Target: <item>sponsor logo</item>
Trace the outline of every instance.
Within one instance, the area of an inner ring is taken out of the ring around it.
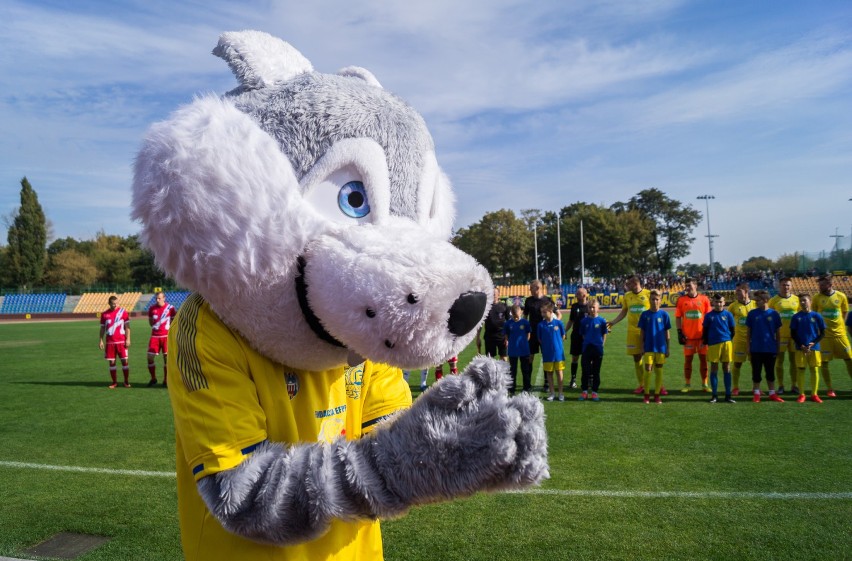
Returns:
[[[701,311],[697,310],[689,310],[683,315],[688,319],[699,319],[703,316],[702,315]]]

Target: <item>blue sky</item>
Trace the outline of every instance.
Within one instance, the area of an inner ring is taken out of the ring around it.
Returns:
[[[852,221],[852,2],[749,1],[465,0],[334,2],[325,0],[224,2],[121,1],[29,2],[1,0],[0,19],[0,215],[8,216],[18,203],[19,180],[26,175],[38,193],[56,237],[92,238],[98,230],[125,235],[139,230],[129,218],[131,163],[145,129],[200,93],[228,91],[236,82],[224,62],[209,53],[223,30],[261,29],[289,41],[323,73],[354,64],[370,69],[388,90],[399,94],[423,114],[435,138],[440,163],[454,183],[458,199],[457,227],[465,226],[500,208],[559,208],[579,200],[610,205],[652,186],[705,212],[698,195],[711,194],[710,215],[717,261],[730,266],[756,254],[772,258],[796,250],[817,251],[832,247],[835,230],[849,236]],[[708,262],[706,223],[701,221],[688,262]],[[0,241],[5,244],[5,226],[0,224]]]

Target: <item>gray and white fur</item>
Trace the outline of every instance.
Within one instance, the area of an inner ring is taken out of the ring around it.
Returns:
[[[224,97],[202,96],[150,129],[137,156],[133,188],[133,217],[142,223],[142,237],[165,272],[206,299],[219,317],[267,358],[300,370],[315,371],[341,367],[351,354],[406,369],[442,363],[468,345],[491,304],[494,289],[487,270],[448,242],[454,215],[454,200],[449,181],[438,165],[431,137],[421,115],[382,87],[369,71],[352,66],[335,75],[317,73],[303,55],[283,41],[258,31],[224,33],[213,53],[225,59],[240,83]],[[489,490],[530,486],[549,476],[542,406],[530,396],[507,397],[504,364],[480,358],[459,377],[448,377],[418,398],[415,405],[358,442],[265,444],[238,467],[201,479],[197,486],[211,512],[230,530],[253,539],[282,544],[304,541],[323,533],[331,518],[396,517],[413,505]],[[360,197],[343,197],[351,185],[362,185]],[[345,206],[361,204],[362,215]]]
[[[360,440],[286,447],[279,444],[265,444],[236,469],[200,480],[199,489],[205,502],[226,529],[250,539],[283,545],[310,540],[324,533],[333,518],[391,518],[405,513],[411,506],[470,495],[475,492],[522,488],[548,478],[546,434],[543,425],[543,410],[540,401],[527,395],[508,399],[506,364],[479,356],[460,376],[447,377],[419,397],[410,408]]]

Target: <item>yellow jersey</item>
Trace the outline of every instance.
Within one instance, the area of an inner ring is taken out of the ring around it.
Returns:
[[[823,317],[826,325],[826,331],[825,336],[837,338],[844,337],[846,333],[845,319],[848,312],[848,301],[846,295],[842,292],[835,290],[828,296],[818,293],[812,297],[812,309]]]
[[[781,317],[782,323],[780,330],[780,338],[787,339],[791,338],[790,329],[790,321],[795,314],[799,311],[799,300],[798,296],[792,294],[785,298],[778,295],[773,296],[768,303],[769,308],[776,310]]]
[[[274,362],[255,351],[242,336],[225,326],[199,294],[193,294],[183,304],[169,333],[170,393],[176,429],[178,504],[183,549],[186,561],[221,561],[247,558],[268,560],[349,559],[381,559],[383,555],[379,523],[374,520],[352,521],[333,520],[329,530],[319,538],[305,543],[283,547],[255,542],[226,531],[209,511],[198,493],[196,483],[199,479],[239,465],[257,445],[267,440],[289,444],[333,441],[338,438],[356,439],[370,431],[378,422],[396,411],[410,406],[412,400],[409,388],[398,369],[369,362],[347,369],[340,367],[318,372],[294,369]]]
[[[650,293],[649,289],[644,289],[637,293],[630,291],[625,292],[622,302],[622,310],[627,312],[626,317],[628,325],[628,334],[640,334],[641,330],[638,327],[639,318],[644,311],[650,309],[650,303],[649,299]]]
[[[748,335],[746,323],[748,312],[756,308],[756,303],[754,300],[750,300],[747,304],[743,304],[736,300],[728,306],[728,311],[734,316],[735,322],[735,331],[733,341],[738,342],[746,343],[748,339]]]

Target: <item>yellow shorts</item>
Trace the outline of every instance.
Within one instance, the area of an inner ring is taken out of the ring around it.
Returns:
[[[733,345],[731,341],[725,341],[725,342],[714,344],[709,346],[707,352],[707,357],[709,362],[714,363],[720,362],[725,363],[731,362],[733,357]]]
[[[852,358],[852,351],[848,338],[845,334],[841,337],[832,337],[826,336],[820,341],[821,353],[823,362],[827,362],[833,359],[847,359]]]
[[[741,341],[734,340],[733,343],[733,357],[732,362],[737,363],[743,363],[749,361],[749,355],[748,342],[747,340]]]
[[[821,351],[812,351],[806,355],[803,351],[797,350],[795,353],[795,363],[798,368],[805,368],[805,366],[820,367],[822,362],[821,357]]]
[[[564,371],[565,367],[565,361],[558,361],[556,362],[542,362],[543,372],[549,372]]]
[[[632,356],[645,354],[643,349],[644,345],[641,329],[634,332],[629,330],[627,334],[626,343],[626,354]]]
[[[665,353],[645,352],[642,357],[642,364],[649,365],[655,365],[660,366],[664,365],[666,361],[666,357]]]

